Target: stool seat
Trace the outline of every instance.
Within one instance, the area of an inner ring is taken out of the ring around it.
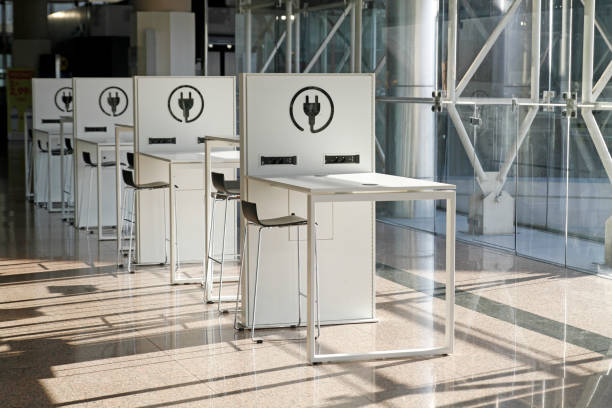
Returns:
[[[290,216],[285,216],[281,217],[259,220],[259,224],[265,227],[285,227],[292,226],[307,225],[307,220],[301,217],[293,215],[288,215]]]
[[[152,183],[136,184],[135,183],[135,188],[138,189],[157,189],[168,188],[170,184],[163,182],[150,182]]]

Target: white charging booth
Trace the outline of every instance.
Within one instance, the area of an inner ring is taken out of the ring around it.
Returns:
[[[257,204],[257,220],[249,224],[247,245],[242,252],[246,270],[241,287],[243,295],[240,321],[243,326],[260,328],[306,324],[306,358],[310,363],[366,360],[452,353],[454,341],[454,273],[456,192],[453,185],[376,173],[374,159],[375,133],[375,74],[242,74],[240,86],[241,108],[241,199]],[[322,354],[316,349],[315,320],[327,324],[376,322],[375,201],[409,201],[413,200],[445,200],[447,208],[446,245],[445,335],[443,344],[428,348],[385,350],[354,352],[349,344],[342,344],[339,353]],[[293,214],[305,218],[306,226],[273,228],[258,220],[287,216]],[[255,314],[254,294],[257,298]]]
[[[74,168],[75,176],[75,227],[81,228],[98,226],[98,205],[101,205],[101,219],[103,227],[116,226],[116,204],[115,167],[99,166],[104,162],[115,161],[115,123],[133,123],[133,78],[73,78],[74,98],[74,118],[75,164]],[[93,163],[98,165],[96,169],[86,165],[83,160],[83,152],[89,152]],[[98,181],[100,181],[100,195],[98,191]],[[101,201],[98,203],[98,194]]]
[[[48,209],[53,210],[53,203],[61,201],[60,184],[61,173],[60,164],[60,155],[49,155],[50,150],[64,148],[64,144],[60,139],[60,116],[72,115],[73,103],[72,79],[64,79],[32,78],[32,86],[33,107],[32,114],[32,135],[31,152],[28,146],[28,137],[25,138],[25,157],[33,176],[33,194],[35,203],[47,203]],[[46,152],[42,152],[39,146],[39,141],[41,146]],[[67,161],[67,167],[71,162]]]
[[[307,175],[365,172],[374,172],[374,76],[370,74],[356,75],[324,75],[246,74],[241,79],[241,177]],[[375,321],[375,206],[370,202],[353,203],[320,203],[317,209],[319,264],[335,273],[321,273],[321,324]],[[296,226],[292,228],[266,231],[261,252],[261,283],[258,290],[257,327],[294,325],[298,323]],[[293,214],[306,217],[306,195],[252,181],[241,185],[241,199],[257,204],[260,218],[272,218]],[[254,228],[249,231],[247,258],[245,264],[248,278],[245,288],[249,295],[243,298],[241,323],[250,328],[258,232]],[[302,244],[301,271],[301,287],[306,289],[306,228],[299,226]],[[326,156],[352,156],[351,163],[326,163]],[[312,123],[305,113],[311,107],[319,109]],[[306,303],[303,299],[301,321],[305,322]],[[338,253],[351,253],[350,257],[337,257]]]
[[[170,260],[172,283],[200,282],[201,278],[182,279],[175,274],[177,262],[201,264],[205,255],[204,212],[204,149],[200,141],[207,135],[235,136],[236,102],[235,77],[134,77],[134,84],[136,105],[134,127],[136,183],[169,182],[171,188],[154,191],[140,191],[137,196],[136,243],[137,262],[141,264],[161,263]],[[236,206],[231,205],[228,211],[228,243],[235,243],[235,234],[229,234],[236,229]],[[220,170],[230,179],[236,179],[236,169],[225,165]],[[232,245],[225,250],[232,251],[236,245]],[[174,241],[177,245],[170,245],[170,241]]]

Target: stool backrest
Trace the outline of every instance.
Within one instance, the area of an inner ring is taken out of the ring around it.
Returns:
[[[67,149],[68,150],[73,150],[72,147],[72,143],[70,138],[68,137],[66,138],[65,139],[65,146]]]
[[[133,168],[134,166],[134,153],[132,152],[127,152],[127,161],[130,168]]]
[[[134,183],[133,172],[131,171],[126,169],[122,169],[122,177],[125,184],[133,188],[137,188],[135,181]]]
[[[242,215],[243,213],[244,218],[250,222],[260,225],[261,225],[261,223],[258,217],[256,204],[242,200],[241,203]]]
[[[224,174],[220,173],[213,172],[212,171],[211,176],[212,183],[216,190],[223,193],[227,191],[226,190],[224,178]]]
[[[83,161],[88,165],[91,166],[95,166],[95,163],[94,165],[91,159],[91,156],[89,152],[82,152]]]
[[[41,141],[39,138],[38,142],[37,140],[38,146],[41,152],[47,152],[47,150],[42,147]]]

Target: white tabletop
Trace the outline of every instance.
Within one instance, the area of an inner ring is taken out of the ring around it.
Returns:
[[[77,138],[77,141],[94,144],[101,146],[115,146],[116,142],[114,136],[108,136],[81,136]],[[120,138],[120,145],[133,145],[133,136],[122,135]]]
[[[239,144],[240,142],[240,138],[236,136],[204,136],[205,141],[219,141],[223,142]]]
[[[193,163],[204,163],[205,159],[205,152],[189,152],[163,153],[151,152],[149,153],[140,153],[147,156],[173,163],[180,163],[184,164]],[[239,163],[240,157],[240,151],[220,151],[211,153],[212,162],[227,163]]]
[[[232,150],[228,151],[219,151],[211,152],[211,156],[212,162],[236,163],[240,163],[240,151]]]
[[[348,174],[341,174],[318,176],[313,175],[305,176],[273,177],[248,177],[281,187],[313,194],[354,193],[383,192],[405,192],[435,190],[454,190],[456,186],[449,184],[441,183],[425,180],[402,177],[377,173],[352,173]]]

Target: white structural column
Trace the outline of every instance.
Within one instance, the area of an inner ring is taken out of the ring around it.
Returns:
[[[539,103],[540,76],[541,16],[541,4],[540,0],[532,0],[532,7],[531,70],[531,100],[535,103]],[[518,152],[524,141],[539,110],[539,106],[531,106],[526,116],[520,125],[518,135],[504,162],[501,167],[497,177],[497,184],[495,192],[496,196],[500,194],[504,185],[509,171],[518,154]]]
[[[582,101],[583,105],[592,104],[596,101],[595,91],[599,94],[605,85],[597,84],[593,90],[593,69],[595,14],[595,0],[584,0],[584,19],[583,52],[582,93]],[[601,131],[594,117],[592,107],[582,107],[582,115],[595,147],[609,179],[612,183],[612,158],[606,144]],[[605,261],[608,266],[612,266],[612,217],[610,217],[605,224]],[[604,72],[600,81],[610,74]]]
[[[460,140],[474,169],[477,181],[481,185],[486,179],[486,175],[478,158],[457,110],[455,106],[456,98],[456,90],[457,34],[458,15],[457,0],[449,0],[448,47],[448,66],[447,71],[448,97],[450,101],[448,108],[449,114],[456,128]]]

